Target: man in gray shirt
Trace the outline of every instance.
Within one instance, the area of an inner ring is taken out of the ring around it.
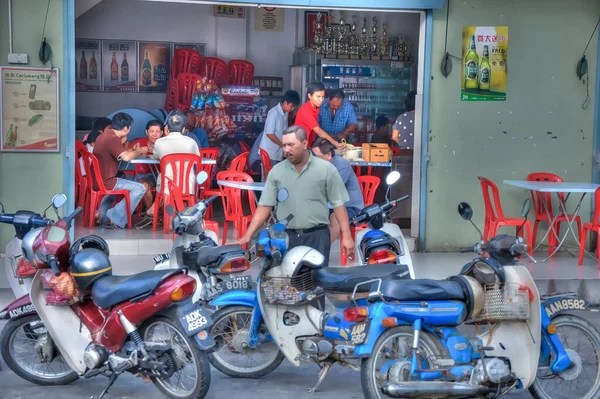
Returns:
[[[335,150],[329,141],[319,138],[312,143],[312,150],[315,156],[332,163],[338,171],[347,190],[350,199],[344,204],[348,214],[348,219],[351,220],[364,208],[364,201],[361,188],[357,178],[349,162],[345,159],[335,154]],[[337,220],[335,214],[331,214],[330,219],[330,234],[332,243],[339,237],[340,231],[340,225]]]

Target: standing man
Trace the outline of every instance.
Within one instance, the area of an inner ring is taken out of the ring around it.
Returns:
[[[308,144],[310,146],[317,136],[325,138],[327,140],[337,148],[341,150],[345,148],[344,144],[339,142],[320,127],[318,120],[319,116],[319,112],[325,98],[325,90],[324,85],[320,82],[315,82],[308,85],[307,89],[308,95],[308,101],[303,105],[298,110],[294,124],[303,128],[307,134]]]
[[[353,220],[364,207],[364,201],[361,188],[357,178],[349,162],[345,159],[335,154],[335,149],[329,142],[319,137],[312,145],[312,150],[315,156],[333,164],[339,173],[345,186],[349,196],[349,200],[344,204],[348,215],[349,220]],[[330,216],[330,227],[331,243],[335,242],[339,236],[340,232],[340,224],[333,212]]]
[[[249,161],[253,171],[260,173],[261,168],[259,148],[261,148],[269,154],[271,165],[273,166],[282,160],[282,141],[283,133],[288,126],[288,114],[294,110],[300,103],[300,95],[295,91],[291,90],[286,92],[281,102],[277,105],[269,110],[265,123],[264,130],[256,139],[249,155]]]
[[[130,192],[130,210],[133,214],[146,192],[144,184],[116,177],[119,170],[119,161],[127,162],[138,157],[144,156],[148,150],[145,146],[134,149],[126,150],[124,146],[133,121],[132,117],[125,113],[119,112],[113,116],[111,123],[113,128],[99,135],[94,146],[94,154],[98,160],[101,177],[107,190],[126,190]],[[127,223],[127,216],[125,199],[121,200],[117,205],[113,207],[116,197],[112,195],[108,195],[103,198],[96,216],[96,220],[106,227],[113,227],[124,228]]]
[[[358,127],[358,123],[354,109],[351,103],[345,101],[345,95],[342,89],[335,89],[330,91],[328,98],[321,106],[319,116],[319,126],[337,141],[344,139],[350,134],[356,132]]]
[[[196,116],[194,112],[189,109],[186,113],[186,132],[183,134],[193,139],[197,144],[199,148],[207,148],[209,147],[207,134],[205,130],[199,127],[196,127]]]
[[[325,265],[328,265],[331,245],[329,227],[329,202],[342,229],[343,237],[342,247],[346,254],[354,253],[354,243],[350,234],[348,215],[343,204],[349,200],[348,194],[337,170],[330,162],[326,162],[312,155],[308,148],[308,142],[305,130],[299,126],[291,126],[284,132],[282,142],[286,159],[275,166],[268,175],[266,185],[255,213],[245,235],[237,242],[242,245],[248,243],[256,231],[267,221],[274,206],[277,205],[276,214],[277,220],[282,220],[292,213],[294,217],[289,223],[286,231],[289,236],[289,248],[305,245],[316,249],[325,256]],[[287,189],[290,198],[284,202],[277,204],[277,194],[280,189]]]

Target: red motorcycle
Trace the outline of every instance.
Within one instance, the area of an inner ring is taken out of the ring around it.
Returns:
[[[195,279],[187,275],[187,269],[148,271],[133,276],[113,276],[108,247],[103,239],[94,235],[83,237],[70,246],[69,230],[72,221],[83,209],[77,208],[74,212],[50,226],[30,231],[24,238],[22,246],[24,255],[38,270],[33,280],[30,295],[22,297],[11,304],[0,318],[9,319],[0,336],[1,354],[9,368],[22,378],[39,385],[59,385],[71,383],[81,377],[87,378],[101,374],[109,378],[109,384],[100,395],[101,399],[121,373],[128,372],[152,382],[168,398],[203,398],[208,391],[210,383],[210,368],[206,352],[214,346],[214,339],[205,331],[213,324],[209,312],[191,299],[196,287]]]

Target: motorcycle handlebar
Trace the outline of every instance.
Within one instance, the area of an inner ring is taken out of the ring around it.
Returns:
[[[0,214],[0,223],[12,224],[14,219],[14,214]]]
[[[219,197],[216,195],[212,195],[212,196],[205,200],[204,200],[206,205],[210,204],[212,202],[217,198]]]
[[[68,224],[70,227],[70,224],[75,217],[84,210],[83,209],[82,207],[77,207],[73,212],[64,218],[63,219],[64,222]]]
[[[462,247],[461,249],[460,247],[460,252],[463,253],[475,252],[475,251],[474,247]]]
[[[294,215],[292,214],[288,215],[281,223],[285,226],[287,226],[289,223],[294,217]]]
[[[49,265],[54,273],[57,277],[61,275],[61,273],[58,267],[58,265],[57,261],[55,257],[50,257],[49,260]]]
[[[48,219],[41,216],[31,216],[29,222],[35,227],[45,227],[53,224],[55,222],[51,219]],[[15,215],[13,214],[0,214],[0,223],[13,224]]]

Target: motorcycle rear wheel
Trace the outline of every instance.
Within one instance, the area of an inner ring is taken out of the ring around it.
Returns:
[[[371,355],[367,358],[363,359],[361,367],[361,385],[365,399],[382,399],[387,398],[382,392],[377,380],[383,376],[378,369],[378,360],[388,361],[391,359],[380,359],[380,353],[385,345],[389,343],[391,339],[404,338],[409,351],[412,345],[414,331],[411,326],[399,326],[387,330],[378,338],[373,348]],[[445,349],[440,341],[425,331],[421,331],[420,338],[419,350],[423,352],[425,360],[433,357],[440,358],[445,351]],[[410,361],[411,357],[410,352],[406,354],[405,359],[398,359],[398,362],[405,361]]]
[[[16,374],[20,377],[34,384],[44,386],[56,386],[67,385],[79,379],[78,374],[69,368],[62,356],[55,347],[56,354],[51,362],[47,364],[43,363],[35,351],[34,346],[37,341],[43,334],[36,331],[44,327],[39,315],[30,315],[15,319],[11,319],[5,326],[0,337],[0,352],[7,366]],[[29,358],[34,357],[38,362],[23,362],[19,360],[18,353],[30,351],[33,353],[25,356]],[[60,365],[62,372],[54,372],[54,368],[59,366]],[[22,344],[18,345],[17,341],[22,334]],[[39,371],[35,365],[39,363]],[[53,363],[56,367],[51,367]],[[41,371],[45,368],[44,372]]]
[[[549,372],[547,369],[538,369],[537,378],[531,387],[529,387],[529,391],[535,399],[561,399],[565,398],[592,399],[600,398],[600,334],[596,328],[584,319],[574,315],[563,314],[552,319],[552,324],[558,328],[556,334],[562,332],[561,328],[569,328],[577,330],[585,335],[589,342],[591,347],[587,350],[578,345],[573,349],[569,343],[570,333],[567,337],[561,336],[561,341],[565,349],[574,354],[572,361],[574,365],[571,369],[557,374]],[[595,379],[586,393],[561,390],[565,387],[578,388],[582,385],[579,379],[582,375],[591,376]],[[590,371],[591,366],[584,364],[583,359],[592,358],[596,361],[595,370]],[[552,388],[542,386],[548,381],[550,381],[556,378],[559,382]],[[577,375],[572,374],[579,372]]]
[[[171,345],[173,351],[173,355],[180,361],[187,364],[184,369],[188,366],[193,366],[194,370],[193,375],[189,379],[193,380],[190,388],[177,389],[181,384],[183,379],[181,373],[184,370],[178,370],[168,379],[153,377],[151,379],[156,388],[165,396],[171,399],[201,399],[205,397],[209,390],[211,379],[211,375],[210,364],[206,352],[198,350],[193,338],[188,336],[178,323],[166,317],[157,316],[148,319],[140,329],[140,333],[144,341],[157,342],[163,343]],[[160,326],[165,333],[165,338],[158,338],[150,334],[159,328]],[[176,382],[176,388],[172,382]]]

